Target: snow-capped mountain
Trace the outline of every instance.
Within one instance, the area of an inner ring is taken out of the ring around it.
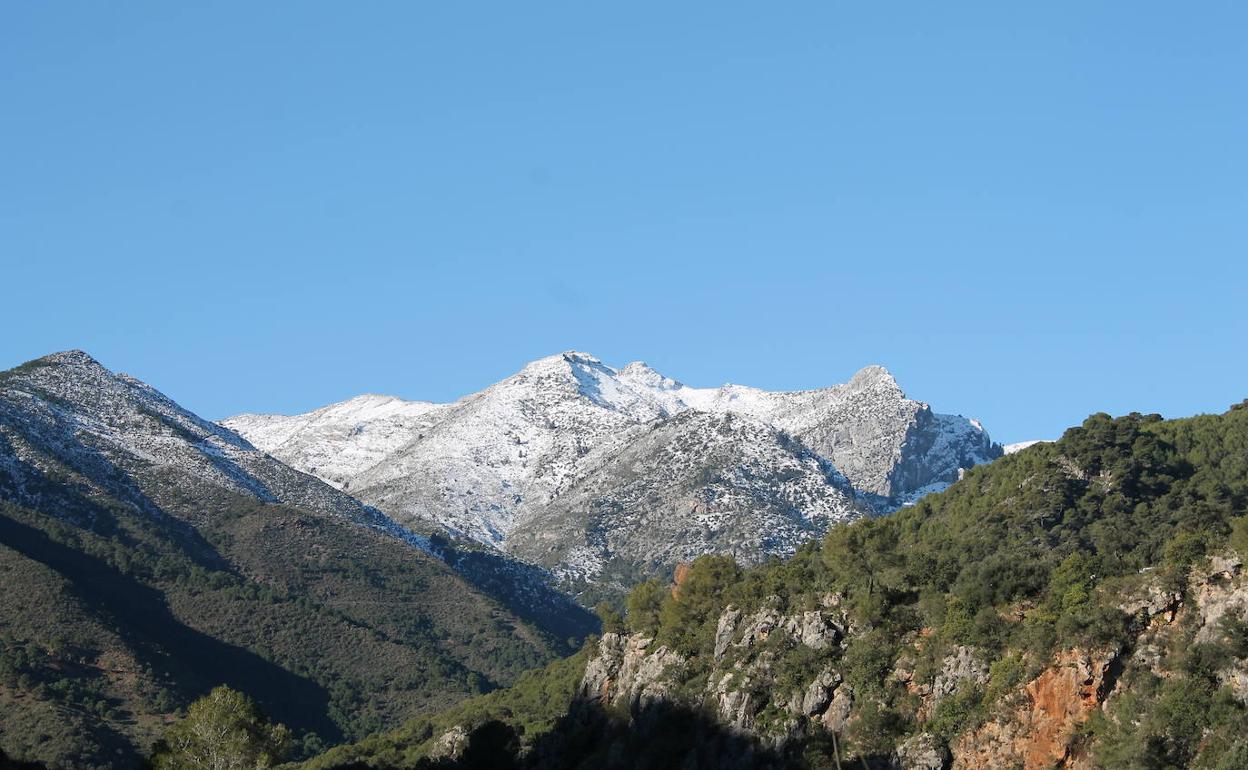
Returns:
[[[291,417],[276,415],[241,415],[224,422],[232,429],[255,437],[262,442],[265,450],[341,489],[355,476],[377,464],[409,443],[434,421],[447,406],[415,401],[408,401],[390,396],[366,394],[304,414]]]
[[[0,391],[0,483],[16,503],[32,502],[46,491],[41,483],[52,462],[99,485],[102,491],[160,515],[159,499],[173,490],[185,495],[209,488],[267,503],[281,503],[344,517],[372,528],[402,534],[401,528],[379,511],[262,453],[231,430],[196,416],[146,384],[123,374],[113,374],[81,350],[49,355],[3,373]]]
[[[507,540],[507,549],[522,559],[549,567],[574,589],[589,585],[626,590],[639,574],[653,574],[706,553],[728,553],[747,563],[775,553],[791,553],[798,545],[823,533],[830,524],[869,514],[872,509],[831,464],[785,433],[748,415],[685,410],[670,418],[649,422],[618,449],[595,453],[584,463],[579,481],[545,505],[529,510]]]
[[[260,450],[232,430],[195,415],[150,386],[127,375],[113,373],[82,351],[68,351],[47,356],[0,373],[0,500],[52,511],[75,524],[85,525],[74,512],[90,510],[80,502],[109,498],[163,522],[181,520],[196,526],[217,507],[229,508],[233,499],[284,505],[341,519],[404,544],[416,560],[442,562],[525,619],[532,619],[569,637],[568,618],[585,625],[565,596],[549,587],[549,574],[494,551],[478,555],[461,546],[432,546],[427,536],[412,532],[376,508]],[[336,420],[307,419],[296,426],[301,432],[353,420],[366,420],[371,427],[370,438],[383,445],[388,430],[399,430],[395,423],[420,413],[423,405],[376,397],[365,397],[337,407]],[[329,442],[343,452],[343,463],[358,461],[350,452],[354,445]],[[350,438],[328,432],[335,439]]]
[[[709,550],[733,551],[747,561],[790,551],[802,539],[821,533],[830,522],[890,510],[955,481],[961,469],[999,457],[1002,451],[975,420],[934,413],[927,404],[907,398],[886,369],[865,367],[846,384],[801,392],[770,392],[748,387],[692,388],[637,362],[616,370],[588,354],[573,351],[537,360],[509,378],[454,403],[440,405],[367,395],[299,416],[240,415],[222,422],[263,450],[342,489],[410,526],[445,530],[508,550],[570,576],[588,577],[618,556],[642,564],[681,559]]]
[[[376,509],[256,449],[237,433],[202,419],[142,382],[109,371],[82,351],[53,354],[0,373],[0,623],[8,649],[39,650],[38,661],[0,701],[0,738],[26,740],[56,767],[137,766],[164,728],[166,714],[220,683],[248,691],[275,719],[331,741],[405,719],[514,678],[571,651],[598,626],[591,614],[548,585],[550,574],[495,551],[416,536]],[[60,754],[67,745],[90,746],[99,762]],[[110,703],[109,714],[82,707],[83,702]],[[69,681],[69,690],[44,684]]]

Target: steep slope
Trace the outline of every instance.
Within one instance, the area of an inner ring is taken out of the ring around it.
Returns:
[[[851,484],[824,460],[775,428],[746,416],[686,411],[670,419],[649,423],[618,450],[599,451],[585,458],[582,479],[541,509],[533,511],[507,542],[510,551],[523,559],[548,566],[575,590],[608,594],[626,590],[641,577],[668,572],[674,566],[706,553],[730,553],[745,563],[756,563],[767,555],[788,555],[804,542],[822,535],[832,523],[855,519],[872,511],[867,504],[856,499]]]
[[[720,421],[716,430],[741,431],[730,443],[748,448],[761,424],[803,448],[771,452],[778,459],[799,451],[821,459],[836,471],[819,491],[808,488],[802,503],[814,506],[790,514],[809,523],[823,520],[823,499],[856,498],[841,509],[888,511],[956,481],[961,470],[1001,455],[1001,450],[975,421],[935,413],[924,403],[907,399],[890,375],[881,367],[867,367],[845,385],[803,392],[774,393],[733,385],[715,389],[690,388],[638,362],[617,370],[584,353],[570,352],[536,361],[502,382],[453,404],[441,406],[365,397],[296,417],[241,415],[223,422],[279,458],[332,481],[412,527],[473,538],[554,568],[562,574],[589,577],[585,562],[612,558],[601,550],[592,558],[569,541],[541,553],[530,544],[593,522],[624,537],[625,530],[640,523],[643,511],[627,507],[641,498],[615,494],[615,521],[587,490],[608,490],[622,465],[609,459],[637,441],[654,451],[659,436],[673,439],[697,420],[678,423],[671,432],[651,433],[650,426],[686,415],[735,415],[746,419]],[[716,444],[687,440],[664,455],[681,468],[701,469],[676,485],[663,466],[648,465],[655,478],[638,480],[633,486],[651,488],[658,497],[715,497],[722,493],[709,487],[698,489],[689,480],[733,472],[721,450],[714,456],[700,454]],[[733,539],[730,532],[745,532],[761,521],[746,518],[699,542],[705,547],[725,548],[751,561],[792,551],[790,529]],[[739,471],[777,483],[751,483],[752,507],[761,510],[791,510],[795,499],[778,467],[766,472],[744,448]],[[656,553],[634,553],[633,567],[661,562]],[[598,537],[581,528],[572,540]],[[552,563],[548,553],[565,554],[569,560]],[[774,447],[776,437],[762,439]]]
[[[404,521],[435,521],[456,533],[500,546],[518,523],[527,505],[548,503],[579,475],[583,458],[593,449],[617,444],[629,428],[664,414],[659,406],[643,398],[645,393],[620,386],[600,362],[577,353],[538,360],[501,382],[446,409],[436,424],[386,459],[351,479],[352,492]]]
[[[785,430],[832,463],[860,491],[879,496],[886,507],[910,500],[916,493],[932,492],[957,480],[959,470],[992,460],[1002,453],[977,422],[956,416],[936,414],[924,403],[907,399],[893,377],[882,367],[872,365],[856,373],[847,384],[809,391],[772,393],[731,384],[715,390],[677,389],[676,394],[694,409],[749,415]]]
[[[588,648],[579,679],[559,665],[516,686],[308,762],[318,770],[355,766],[449,768],[491,765],[542,768],[758,767],[797,768],[869,767],[914,770],[1209,768],[1227,770],[1248,766],[1248,409],[1247,402],[1225,413],[1165,422],[1155,415],[1093,416],[1061,437],[972,470],[950,488],[888,517],[868,518],[831,530],[822,544],[803,545],[792,559],[744,570],[724,557],[701,557],[667,581],[641,584],[627,600],[628,616],[611,618],[600,641]]]
[[[291,417],[276,415],[241,415],[225,422],[230,429],[248,437],[249,441],[291,466],[315,475],[339,489],[348,486],[351,479],[387,458],[427,430],[447,407],[426,402],[407,401],[389,396],[367,394],[302,415]]]
[[[412,536],[381,513],[251,447],[242,437],[196,416],[145,384],[107,370],[76,350],[40,359],[0,374],[0,604],[0,745],[8,754],[67,767],[135,767],[170,712],[222,681],[254,695],[266,710],[315,742],[355,735],[498,684],[566,650],[564,633],[555,639],[466,582],[434,554],[427,540]]]

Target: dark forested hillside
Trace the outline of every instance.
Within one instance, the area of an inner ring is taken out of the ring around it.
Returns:
[[[81,353],[59,354],[0,374],[0,742],[0,748],[14,759],[43,761],[54,767],[137,767],[167,723],[192,700],[222,682],[255,698],[262,709],[294,730],[299,752],[368,733],[513,681],[518,674],[571,651],[567,637],[585,634],[591,625],[575,612],[549,626],[523,619],[474,586],[378,513],[256,451],[232,433],[201,420],[140,383],[109,372]]]
[[[605,632],[590,648],[578,684],[559,668],[540,681],[562,681],[560,715],[485,708],[424,722],[327,754],[312,767],[471,766],[491,746],[508,746],[505,762],[534,767],[724,766],[963,768],[1238,768],[1248,766],[1248,595],[1242,560],[1248,548],[1248,409],[1236,407],[1224,414],[1166,421],[1154,415],[1093,416],[1053,444],[1041,444],[973,470],[950,489],[890,516],[842,526],[790,559],[743,571],[724,557],[705,557],[679,573],[675,586],[646,582],[632,592],[623,617],[604,610]]]

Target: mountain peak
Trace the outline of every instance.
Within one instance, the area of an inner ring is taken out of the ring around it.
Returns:
[[[624,366],[618,373],[620,377],[644,384],[650,387],[666,390],[678,389],[684,387],[682,383],[664,375],[642,361],[635,361]]]
[[[56,352],[42,357],[31,362],[46,365],[79,366],[101,366],[98,361],[81,349],[71,349],[71,350]]]
[[[884,367],[880,365],[870,365],[861,369],[853,375],[848,384],[852,387],[859,389],[877,388],[894,389],[900,393],[900,387],[891,373]]]
[[[567,362],[575,364],[594,365],[599,365],[602,363],[600,359],[586,352],[574,350],[568,350],[561,353],[560,357]]]
[[[558,371],[566,373],[569,367],[584,366],[594,367],[602,365],[600,360],[590,354],[580,351],[568,350],[560,353],[542,357],[529,362],[521,368],[520,373],[546,373]]]

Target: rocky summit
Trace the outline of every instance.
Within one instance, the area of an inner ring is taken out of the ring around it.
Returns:
[[[407,401],[388,396],[366,395],[297,416],[243,414],[222,422],[264,451],[349,493],[412,528],[476,540],[548,568],[572,585],[612,585],[708,552],[731,553],[747,564],[790,552],[834,523],[896,509],[956,481],[963,470],[1003,454],[976,420],[934,412],[926,403],[908,398],[884,367],[868,366],[842,385],[799,392],[773,392],[737,385],[694,389],[637,361],[617,370],[588,354],[572,351],[534,361],[509,378],[449,405]]]

